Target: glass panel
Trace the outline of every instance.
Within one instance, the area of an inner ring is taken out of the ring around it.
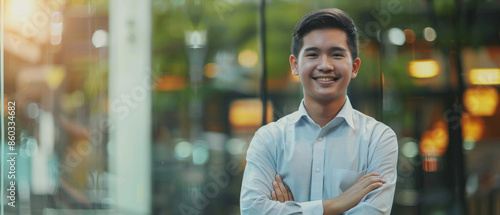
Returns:
[[[46,1],[30,0],[2,0],[2,27],[3,37],[2,72],[4,112],[3,124],[2,157],[3,197],[2,214],[72,214],[94,210],[99,211],[109,211],[111,203],[108,182],[111,177],[108,166],[108,130],[102,119],[107,118],[108,68],[108,0],[79,1],[51,0]]]
[[[498,106],[498,84],[495,79],[499,66],[499,60],[495,54],[499,41],[499,25],[490,21],[497,17],[494,12],[499,8],[498,2],[492,1],[475,3],[458,1],[441,2],[419,1],[402,1],[403,11],[393,15],[390,24],[382,31],[381,62],[383,74],[383,116],[386,123],[398,132],[400,153],[398,171],[399,176],[393,209],[393,214],[498,214],[498,185],[488,184],[487,180],[498,176],[497,162],[488,163],[485,159],[491,158],[489,153],[496,153],[494,143],[498,143],[499,136],[490,129],[496,127],[499,115]]]
[[[259,98],[260,68],[261,58],[259,52],[258,21],[258,1],[170,1],[154,0],[152,9],[153,17],[152,65],[156,78],[153,91],[153,200],[153,214],[184,214],[188,213],[211,214],[239,214],[239,192],[246,150],[253,133],[261,124],[262,104]]]

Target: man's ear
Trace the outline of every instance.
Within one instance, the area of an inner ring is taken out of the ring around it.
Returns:
[[[289,58],[289,61],[291,69],[293,75],[298,76],[298,72],[297,63],[298,60],[292,53]]]
[[[356,77],[358,73],[361,62],[360,58],[356,58],[353,63],[351,78],[356,78]]]

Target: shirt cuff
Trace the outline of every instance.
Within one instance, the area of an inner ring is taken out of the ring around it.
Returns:
[[[305,214],[318,215],[322,215],[323,213],[323,207],[322,200],[317,200],[315,201],[305,202],[299,203],[302,209],[302,213]]]
[[[380,215],[386,215],[390,214],[391,208],[389,207],[385,207],[388,208],[384,211],[374,206],[364,202],[360,202],[358,205],[350,209],[343,214],[346,215],[354,215],[361,214]]]

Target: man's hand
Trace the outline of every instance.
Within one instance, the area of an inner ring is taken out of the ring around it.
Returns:
[[[283,183],[279,174],[276,174],[275,179],[277,180],[272,182],[274,191],[273,189],[271,192],[271,194],[272,200],[282,202],[280,203],[284,203],[286,201],[294,201],[292,194],[288,186]]]
[[[344,192],[337,197],[327,200],[323,200],[323,205],[325,214],[341,214],[357,205],[365,195],[374,190],[382,186],[386,181],[380,177],[378,173],[370,173],[361,177],[357,182]]]

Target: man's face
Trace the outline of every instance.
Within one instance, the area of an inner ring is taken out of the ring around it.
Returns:
[[[290,55],[290,63],[293,74],[299,76],[304,89],[304,96],[307,101],[311,99],[320,102],[325,102],[332,101],[337,98],[345,97],[347,87],[351,79],[356,77],[360,64],[360,59],[358,58],[353,61],[347,43],[347,37],[345,32],[339,29],[318,29],[310,32],[303,37],[303,45],[298,56]]]

